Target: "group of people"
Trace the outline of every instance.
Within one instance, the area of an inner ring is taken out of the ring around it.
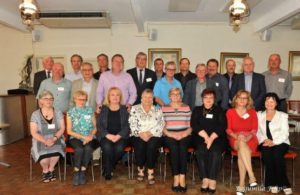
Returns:
[[[31,126],[31,133],[33,137],[32,155],[36,161],[40,162],[43,170],[43,182],[49,182],[55,180],[54,167],[60,156],[64,156],[64,144],[63,134],[66,128],[69,144],[75,149],[73,185],[81,185],[86,183],[86,170],[96,148],[100,146],[103,153],[104,178],[108,180],[112,179],[114,169],[116,164],[124,154],[124,148],[129,144],[133,147],[135,155],[135,162],[137,166],[137,181],[146,181],[151,185],[155,183],[154,170],[159,148],[164,147],[169,149],[173,179],[172,192],[187,192],[186,178],[188,153],[188,147],[194,147],[200,175],[202,180],[200,192],[212,194],[216,192],[216,182],[222,158],[222,153],[228,149],[227,142],[231,149],[237,152],[240,179],[236,194],[241,195],[245,193],[248,185],[244,183],[248,172],[250,188],[258,185],[251,164],[251,153],[260,150],[266,170],[265,177],[265,187],[273,193],[283,190],[285,194],[292,194],[291,186],[287,178],[284,157],[289,147],[289,137],[287,106],[286,101],[290,97],[293,88],[291,76],[288,72],[280,68],[281,59],[279,54],[272,54],[269,58],[269,70],[261,74],[254,72],[254,60],[250,57],[244,57],[242,65],[242,74],[235,73],[235,61],[231,59],[226,62],[226,75],[218,73],[218,62],[215,58],[208,60],[206,64],[196,64],[195,74],[189,70],[190,62],[188,58],[182,58],[179,63],[179,73],[176,73],[176,63],[172,61],[164,63],[163,59],[159,58],[154,61],[155,72],[147,68],[147,55],[140,51],[136,56],[136,67],[124,72],[124,57],[118,53],[111,58],[111,71],[108,67],[108,55],[100,54],[97,58],[100,71],[94,74],[92,64],[82,61],[82,57],[76,54],[71,57],[71,64],[75,72],[64,74],[63,64],[53,62],[52,57],[47,57],[42,61],[46,70],[36,73],[34,83],[40,109],[32,113]],[[66,113],[65,121],[62,113]]]

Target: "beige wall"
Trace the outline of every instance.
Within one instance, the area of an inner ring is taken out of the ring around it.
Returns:
[[[259,34],[253,32],[252,24],[244,25],[238,33],[233,32],[230,26],[226,24],[191,24],[178,25],[174,24],[148,24],[147,27],[157,29],[157,41],[149,41],[148,37],[140,36],[137,32],[136,24],[114,24],[111,29],[48,29],[44,27],[35,28],[41,32],[41,41],[33,43],[33,49],[36,56],[50,55],[59,56],[64,56],[66,59],[66,72],[70,71],[71,67],[69,61],[70,56],[75,53],[81,54],[87,60],[94,60],[97,55],[103,52],[111,56],[116,53],[120,53],[124,55],[126,68],[130,68],[134,66],[134,62],[135,54],[139,51],[147,52],[148,48],[182,48],[182,56],[190,58],[192,71],[198,62],[205,62],[210,58],[215,58],[220,59],[220,52],[249,52],[256,62],[256,72],[263,72],[266,68],[268,55],[275,52],[280,54],[282,58],[282,68],[287,70],[288,64],[288,51],[295,50],[300,51],[300,35],[299,31],[293,31],[286,27],[277,27],[272,29],[272,37],[270,42],[262,42],[259,37]],[[14,78],[10,86],[0,83],[0,91],[5,91],[9,88],[16,87],[20,79],[16,72],[25,55],[31,52],[31,45],[30,36],[5,27],[5,31],[0,31],[0,40],[6,40],[4,37],[9,35],[18,40],[25,40],[25,45],[19,48],[19,41],[15,40],[11,41],[10,46],[12,51],[18,49],[17,56],[10,53],[5,54],[0,54],[7,62],[13,59],[15,65],[0,73],[0,77],[10,74],[10,78]],[[294,82],[294,91],[291,99],[300,99],[300,84]],[[5,66],[5,62],[0,66]]]
[[[14,29],[3,26],[0,23],[0,65],[1,69],[0,74],[0,94],[6,94],[8,89],[13,89],[19,87],[19,82],[21,81],[21,77],[19,75],[20,71],[26,62],[27,56],[34,54],[32,53],[31,34],[26,34]]]

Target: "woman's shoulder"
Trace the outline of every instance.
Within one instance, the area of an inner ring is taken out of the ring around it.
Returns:
[[[281,118],[288,118],[288,114],[281,111],[276,111],[276,114]]]

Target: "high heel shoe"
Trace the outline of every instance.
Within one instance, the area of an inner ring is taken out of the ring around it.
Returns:
[[[171,190],[174,192],[180,192],[180,186],[179,185],[177,186],[172,185]]]
[[[207,193],[209,189],[208,187],[204,188],[205,187],[201,187],[200,190],[201,193]]]
[[[187,183],[184,187],[179,185],[179,192],[186,193],[187,191]]]
[[[153,171],[151,174],[148,170],[148,184],[151,185],[155,184],[155,179],[153,173],[154,175]]]
[[[141,168],[137,168],[138,170],[137,180],[141,182],[142,181],[144,180],[144,175],[145,177],[144,172],[144,168],[140,169]]]
[[[216,191],[216,189],[211,189],[209,187],[207,192],[210,194],[214,194]]]

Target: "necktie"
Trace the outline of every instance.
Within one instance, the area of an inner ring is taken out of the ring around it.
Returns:
[[[139,77],[139,84],[142,85],[143,83],[143,77],[142,79],[143,75],[142,77],[142,71],[144,70],[140,69],[139,72],[140,70]]]
[[[50,71],[47,71],[47,78],[50,78]]]
[[[229,89],[231,89],[232,83],[232,76],[229,76]]]

